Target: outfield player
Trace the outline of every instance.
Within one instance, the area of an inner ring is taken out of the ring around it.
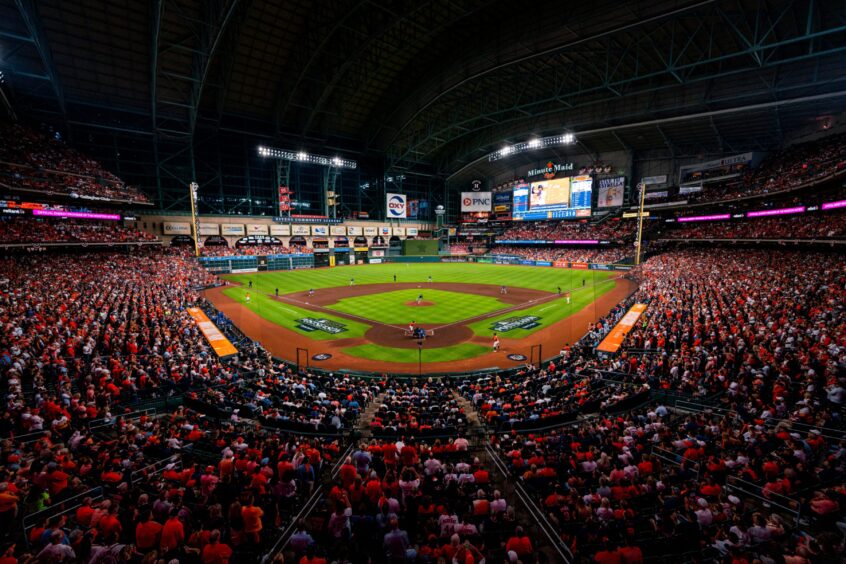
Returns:
[[[493,336],[493,352],[498,352],[500,347],[500,341],[498,335],[495,333]]]
[[[353,286],[355,285],[355,281],[353,277],[352,279],[351,277],[349,286]]]
[[[245,301],[248,305],[249,304],[251,299],[250,294],[251,293],[247,292],[245,297]]]
[[[566,303],[569,305],[571,302],[571,296],[570,292],[566,292],[565,295]]]
[[[430,274],[428,277],[428,282],[431,283],[432,281],[432,277]]]

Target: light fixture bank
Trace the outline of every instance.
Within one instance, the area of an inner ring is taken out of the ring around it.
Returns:
[[[330,157],[312,154],[302,151],[295,152],[286,150],[263,146],[258,146],[258,155],[264,158],[272,158],[296,162],[302,162],[324,166],[342,168],[357,169],[357,162],[340,158],[341,157]]]
[[[507,145],[496,151],[488,155],[488,161],[492,162],[508,156],[536,149],[554,146],[571,145],[576,143],[576,138],[574,134],[570,133],[557,135],[541,138],[533,138],[527,141],[511,145]]]

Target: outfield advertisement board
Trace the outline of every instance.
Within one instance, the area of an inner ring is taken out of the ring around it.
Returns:
[[[270,225],[270,234],[276,236],[290,236],[291,232],[291,225]]]
[[[310,236],[310,227],[307,225],[291,225],[291,234],[297,236]]]
[[[190,236],[192,232],[191,228],[191,224],[186,222],[163,222],[163,233],[166,235],[188,235]]]
[[[387,193],[386,196],[387,219],[403,219],[407,217],[407,196],[403,194]]]
[[[269,226],[265,224],[247,224],[246,227],[247,231],[247,235],[268,235],[269,231]]]
[[[201,223],[199,225],[199,234],[203,236],[220,235],[220,228],[219,224]]]
[[[221,224],[221,234],[227,236],[242,236],[245,234],[244,225],[242,224]]]

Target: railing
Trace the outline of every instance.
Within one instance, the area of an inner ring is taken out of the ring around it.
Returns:
[[[551,546],[556,552],[561,562],[568,564],[572,564],[575,559],[574,555],[567,544],[560,538],[557,532],[544,513],[526,491],[520,482],[513,482],[515,494],[527,509],[531,515],[534,521],[547,538]],[[485,449],[488,456],[493,462],[499,472],[508,479],[511,475],[509,469],[490,445],[486,445]]]
[[[726,492],[735,492],[753,499],[760,503],[762,507],[769,509],[776,509],[790,516],[796,526],[799,525],[801,514],[801,505],[798,501],[786,496],[773,492],[769,492],[764,496],[764,488],[758,485],[734,476],[728,476],[726,481],[725,488]]]
[[[25,515],[22,520],[22,524],[25,538],[29,547],[29,531],[38,524],[51,517],[63,515],[74,512],[81,506],[84,499],[89,497],[94,501],[101,501],[104,497],[104,491],[103,487],[96,487],[60,501],[54,505],[32,514]]]
[[[297,514],[285,528],[273,546],[261,559],[262,564],[274,561],[277,555],[283,551],[289,542],[297,523],[311,512],[324,497],[323,486],[316,488]],[[345,451],[338,458],[330,473],[331,480],[334,480],[337,476],[344,460],[351,455],[356,443],[351,443]]]
[[[182,466],[182,453],[177,453],[167,458],[160,460],[140,469],[133,471],[130,476],[130,480],[131,484],[136,484],[143,478],[147,478],[164,472],[168,465],[173,464],[181,470]]]
[[[147,408],[145,409],[139,410],[124,414],[120,414],[90,421],[88,427],[91,432],[96,432],[111,426],[119,419],[126,421],[136,421],[145,416],[152,416],[156,415],[157,411],[155,408]]]

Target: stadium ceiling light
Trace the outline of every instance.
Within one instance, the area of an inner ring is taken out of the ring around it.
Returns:
[[[310,154],[304,151],[297,152],[274,148],[261,145],[256,148],[260,157],[267,158],[272,158],[280,160],[303,162],[313,164],[330,167],[356,169],[358,165],[356,161],[344,159],[338,156],[333,157]]]
[[[576,143],[576,138],[574,134],[570,133],[563,134],[541,138],[533,138],[527,141],[504,146],[499,150],[488,155],[488,161],[492,162],[508,156],[528,151],[533,149],[563,145],[570,145]]]

